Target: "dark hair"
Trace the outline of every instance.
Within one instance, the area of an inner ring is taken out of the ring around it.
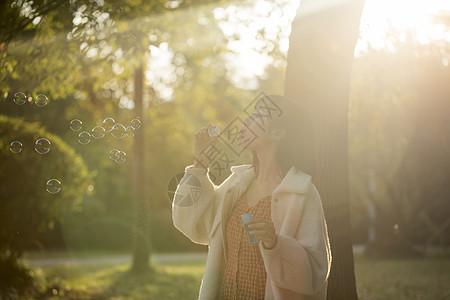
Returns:
[[[277,161],[281,168],[284,177],[292,166],[310,175],[314,178],[315,174],[315,150],[314,131],[313,122],[310,111],[305,103],[295,101],[284,96],[278,95],[264,95],[262,97],[264,102],[275,104],[280,113],[271,116],[270,129],[277,128],[286,128],[286,134],[284,138],[279,141],[275,151],[275,156]],[[258,175],[259,169],[259,162],[255,150],[252,151],[254,172]]]

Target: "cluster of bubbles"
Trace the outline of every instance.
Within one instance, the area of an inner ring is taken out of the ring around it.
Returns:
[[[109,117],[104,119],[101,126],[96,126],[89,131],[81,131],[78,135],[78,143],[85,145],[90,143],[92,138],[96,139],[100,139],[109,133],[116,139],[122,139],[126,137],[134,137],[135,133],[141,126],[141,121],[137,118],[133,119],[127,127],[117,122],[112,118]],[[28,102],[30,103],[34,102],[39,107],[45,107],[49,102],[48,97],[43,94],[37,95],[34,99],[22,92],[16,92],[13,97],[13,101],[18,105],[23,105]],[[35,142],[34,148],[37,153],[43,155],[48,153],[51,149],[51,142],[45,138],[38,138]],[[61,191],[62,186],[60,181],[56,179],[49,179],[46,184],[46,191],[52,194],[56,194]],[[126,162],[126,153],[117,149],[112,149],[109,154],[109,157],[118,164],[122,164]],[[23,149],[23,144],[19,141],[16,140],[10,143],[10,151],[15,154],[21,153]],[[76,132],[79,131],[84,127],[82,121],[78,119],[73,119],[70,123],[70,129]]]
[[[44,138],[40,138],[38,139],[37,139],[34,145],[34,148],[37,153],[42,154],[46,154],[51,150],[50,145],[51,147],[51,143],[48,139]],[[19,141],[14,141],[10,143],[10,151],[15,154],[21,153],[23,148],[23,144]]]
[[[26,103],[27,102],[33,102],[33,98],[31,96],[27,96],[25,93],[21,92],[16,92],[13,97],[13,101],[18,105],[22,105]],[[38,107],[42,107],[46,106],[49,102],[49,100],[47,96],[43,94],[39,94],[34,98],[34,102]]]
[[[90,143],[92,138],[98,139],[104,138],[106,134],[111,134],[114,138],[118,139],[122,139],[126,137],[134,137],[135,131],[141,127],[141,122],[139,118],[136,118],[131,121],[129,126],[125,127],[122,123],[117,123],[112,117],[106,117],[103,121],[101,126],[96,126],[89,131],[81,131],[78,135],[78,143],[85,145]],[[110,158],[116,162],[116,163],[121,164],[126,161],[126,153],[116,149],[110,150]],[[76,132],[82,130],[83,124],[81,120],[77,119],[73,119],[69,125],[72,131]]]
[[[16,92],[13,97],[13,101],[18,105],[23,105],[28,102],[32,103],[33,102],[39,107],[44,107],[49,103],[49,99],[46,95],[42,94],[37,95],[34,99],[22,92]],[[48,153],[51,149],[51,143],[48,139],[44,138],[40,138],[35,141],[34,150],[39,154],[44,155]],[[56,179],[49,179],[46,184],[46,191],[52,194],[57,194],[62,188],[61,182]],[[23,149],[23,144],[17,140],[10,143],[10,151],[15,154],[21,153]]]
[[[43,155],[49,153],[51,149],[51,143],[48,139],[44,138],[40,138],[35,141],[34,148],[34,150],[39,154]],[[47,181],[46,186],[46,191],[52,194],[56,194],[61,190],[62,186],[60,181],[56,179],[51,179]],[[19,141],[18,142],[17,140],[10,143],[10,151],[15,154],[18,154],[22,152],[23,148],[23,144]]]

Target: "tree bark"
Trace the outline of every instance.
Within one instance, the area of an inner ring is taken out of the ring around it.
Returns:
[[[135,188],[134,207],[136,216],[133,237],[133,246],[134,248],[132,266],[132,271],[144,271],[149,270],[150,246],[150,231],[148,219],[148,203],[146,187],[145,156],[145,120],[143,112],[143,67],[142,65],[135,69],[135,107],[134,109],[136,117],[140,117],[141,127],[135,133],[134,139],[133,168],[133,176],[135,184]]]
[[[332,252],[332,266],[328,284],[327,299],[339,300],[344,299],[349,300],[358,299],[355,280],[350,221],[348,167],[348,107],[351,69],[355,46],[359,32],[359,25],[364,0],[334,1],[301,0],[298,16],[292,26],[286,75],[285,94],[289,98],[308,103],[312,111],[316,141],[316,178],[313,179],[322,198],[328,229]],[[329,6],[317,7],[318,2]]]

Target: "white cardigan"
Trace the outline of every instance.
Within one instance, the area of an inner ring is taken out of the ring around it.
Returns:
[[[311,176],[292,167],[283,179],[279,186],[274,189],[271,200],[271,216],[277,235],[277,245],[270,251],[259,245],[267,274],[265,300],[292,299],[325,300],[329,273],[331,266],[331,253],[326,223],[320,196],[311,180]],[[226,255],[226,224],[236,203],[251,181],[256,175],[252,166],[247,164],[231,167],[232,174],[218,187],[212,182],[207,174],[207,170],[190,166],[185,167],[185,174],[176,190],[172,207],[172,215],[174,226],[194,242],[200,244],[209,245],[206,267],[199,293],[199,299],[204,300],[217,299],[220,292],[221,282]],[[186,195],[188,192],[194,200],[190,205],[177,205],[177,195]],[[202,187],[192,194],[192,182]]]

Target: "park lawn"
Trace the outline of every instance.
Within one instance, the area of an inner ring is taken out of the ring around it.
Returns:
[[[153,272],[137,273],[129,273],[129,264],[113,265],[108,264],[94,265],[77,265],[49,266],[34,269],[46,278],[47,286],[47,294],[45,299],[139,299],[197,299],[198,291],[205,267],[205,261],[190,261],[173,263],[153,264]]]
[[[370,260],[359,258],[355,258],[355,272],[357,283],[357,289],[360,300],[387,300],[391,299],[396,300],[439,300],[450,299],[450,259],[440,258],[394,259],[384,259]]]
[[[132,274],[128,272],[129,265],[68,265],[34,268],[37,273],[46,278],[47,286],[47,294],[44,299],[188,299],[196,299],[203,274],[205,265],[205,260],[198,261],[163,263],[153,263],[154,273]],[[355,270],[359,300],[387,300],[391,299],[400,300],[431,299],[429,300],[450,299],[450,258],[392,259],[366,259],[355,255]]]

